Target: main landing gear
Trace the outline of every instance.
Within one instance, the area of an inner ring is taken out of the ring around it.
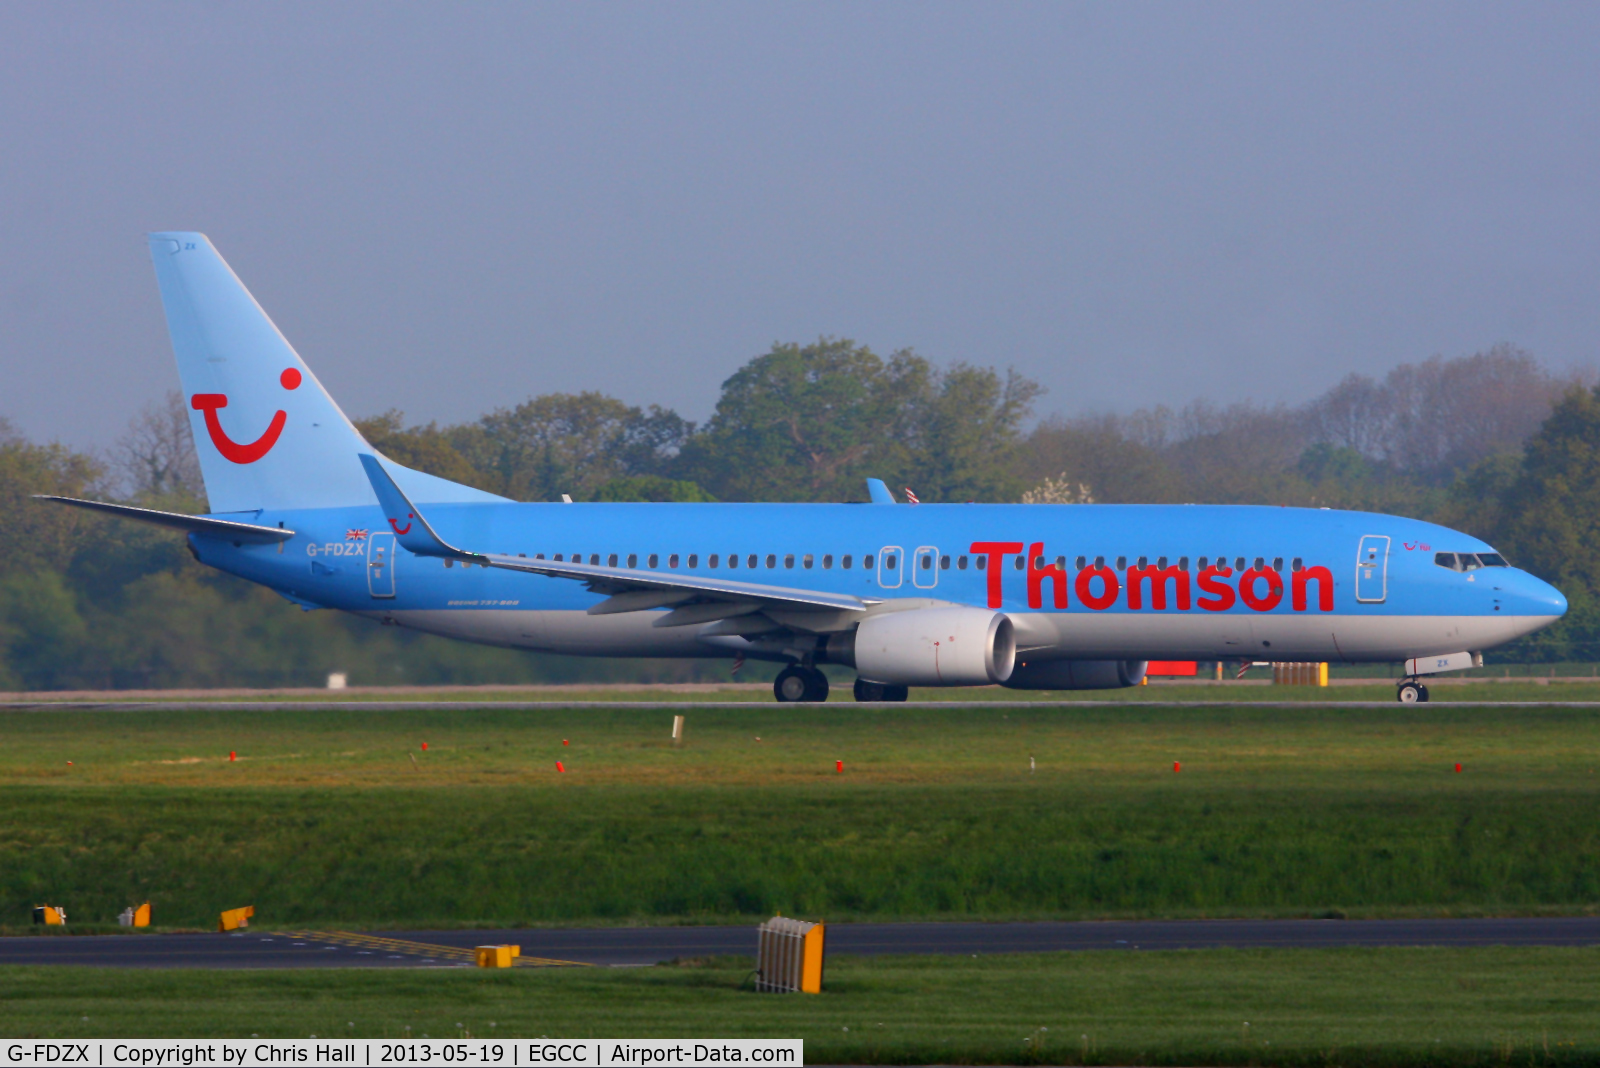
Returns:
[[[814,667],[791,665],[780,672],[774,681],[774,694],[779,703],[805,702],[825,702],[828,696],[829,684],[825,675]]]
[[[854,699],[858,702],[905,702],[908,697],[908,687],[901,685],[893,685],[870,682],[857,677],[853,690]]]
[[[1414,679],[1403,679],[1397,689],[1397,700],[1401,703],[1425,703],[1429,701],[1429,692],[1426,686]]]

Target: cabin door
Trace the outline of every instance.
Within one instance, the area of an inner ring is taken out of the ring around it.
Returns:
[[[367,571],[370,595],[375,598],[395,598],[395,579],[394,574],[396,543],[395,535],[387,532],[374,532],[367,538]]]
[[[1389,536],[1367,535],[1360,539],[1356,572],[1356,601],[1363,603],[1382,603],[1386,600],[1387,564],[1390,541]]]
[[[885,546],[880,551],[878,558],[878,585],[882,588],[897,588],[902,585],[904,551],[899,546]]]
[[[933,589],[938,583],[938,565],[939,549],[933,546],[922,546],[917,548],[909,563],[912,568],[912,580],[915,587],[922,589]]]

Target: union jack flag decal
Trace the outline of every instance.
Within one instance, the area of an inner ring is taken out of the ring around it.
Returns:
[[[345,536],[347,540],[362,540],[367,538],[370,530],[361,528],[348,529]]]

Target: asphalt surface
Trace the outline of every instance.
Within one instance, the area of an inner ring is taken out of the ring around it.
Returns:
[[[65,964],[128,967],[275,968],[326,967],[472,967],[472,946],[507,943],[521,946],[520,966],[643,966],[673,959],[718,955],[755,956],[756,928],[752,926],[373,932],[291,932],[256,930],[222,934],[0,937],[0,964]],[[1163,950],[1226,947],[1316,948],[1342,946],[1600,946],[1600,917],[1548,918],[1373,920],[1238,920],[1118,922],[835,924],[827,928],[827,949],[836,954],[977,954],[1083,950]]]

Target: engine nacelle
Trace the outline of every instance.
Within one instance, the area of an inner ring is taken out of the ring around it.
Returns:
[[[872,616],[860,623],[853,636],[853,649],[844,649],[845,641],[829,640],[827,652],[828,659],[853,663],[861,677],[868,681],[888,684],[938,686],[983,685],[1004,681],[1012,675],[1016,650],[1013,624],[1005,615],[985,609],[952,607],[915,609]]]
[[[1050,660],[1017,664],[1009,678],[1001,681],[1008,688],[1035,690],[1077,690],[1121,688],[1138,685],[1145,676],[1147,661],[1105,660]]]

